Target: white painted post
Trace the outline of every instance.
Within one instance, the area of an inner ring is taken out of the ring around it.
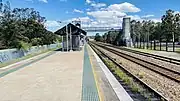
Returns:
[[[66,24],[66,38],[67,44],[66,42],[67,46],[67,53],[68,51],[69,46],[68,43],[68,26]]]
[[[65,36],[62,36],[62,51],[64,51],[64,42],[63,37]]]
[[[79,45],[79,52],[80,50],[80,35],[78,35]]]
[[[70,49],[72,52],[72,30],[70,25]]]

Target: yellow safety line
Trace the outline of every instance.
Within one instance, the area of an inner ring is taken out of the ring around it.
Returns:
[[[100,90],[99,83],[97,79],[97,76],[95,72],[93,63],[92,62],[90,54],[89,57],[92,68],[92,70],[94,75],[96,86],[98,91],[99,99],[100,101],[104,101],[104,97]]]

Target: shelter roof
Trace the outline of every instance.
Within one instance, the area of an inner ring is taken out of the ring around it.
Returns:
[[[81,29],[70,23],[69,24],[65,26],[55,32],[55,34],[63,36],[64,35],[66,35],[66,26],[67,26],[68,31],[69,35],[71,30],[72,35],[81,35],[81,33],[85,35],[87,35],[87,32]]]

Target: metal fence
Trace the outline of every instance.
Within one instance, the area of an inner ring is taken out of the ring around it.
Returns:
[[[135,48],[148,49],[161,51],[176,52],[180,52],[180,43],[179,42],[175,42],[173,46],[173,42],[166,42],[168,43],[164,42],[161,42],[161,43],[158,41],[151,41],[151,43],[150,41],[148,45],[147,42],[140,42],[142,43],[138,42],[135,42],[134,46]],[[174,46],[174,50],[173,48]]]

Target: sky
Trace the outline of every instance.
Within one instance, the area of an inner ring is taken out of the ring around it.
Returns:
[[[84,27],[121,27],[122,25],[122,18],[125,17],[131,17],[131,19],[143,21],[141,20],[152,20],[156,22],[160,22],[161,16],[166,13],[165,12],[166,10],[171,9],[177,12],[177,14],[180,10],[180,0],[9,0],[11,4],[11,8],[23,8],[27,7],[29,8],[33,8],[38,11],[39,11],[42,16],[46,17],[47,21],[45,24],[48,30],[53,31],[53,32],[60,28],[66,24],[75,20],[81,20],[83,28]],[[62,22],[61,25],[58,21]]]

